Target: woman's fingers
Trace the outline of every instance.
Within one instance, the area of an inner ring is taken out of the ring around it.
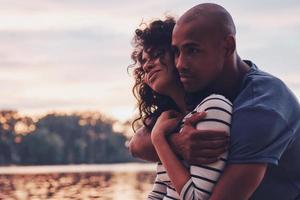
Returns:
[[[204,118],[205,118],[206,114],[205,112],[197,112],[193,114],[192,115],[192,116],[186,119],[184,123],[185,125],[189,125],[194,127],[194,125],[195,127],[197,123]]]

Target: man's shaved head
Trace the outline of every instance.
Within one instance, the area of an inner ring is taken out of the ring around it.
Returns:
[[[200,4],[190,9],[180,17],[177,23],[179,26],[183,23],[188,23],[193,21],[197,21],[201,19],[202,23],[202,27],[205,27],[212,31],[211,33],[217,33],[224,36],[231,35],[235,36],[236,32],[235,26],[233,20],[231,16],[226,9],[219,5],[211,3],[203,3],[205,4]],[[204,26],[203,22],[204,20],[205,24]]]
[[[237,54],[236,49],[235,34],[236,32],[234,23],[230,14],[222,7],[218,5],[210,3],[206,3],[204,4],[200,4],[192,8],[182,15],[177,22],[173,30],[172,39],[172,44],[175,54],[175,60],[176,68],[178,69],[180,77],[186,91],[190,92],[205,91],[216,91],[211,88],[217,88],[218,83],[221,82],[224,73],[228,67],[232,67]]]

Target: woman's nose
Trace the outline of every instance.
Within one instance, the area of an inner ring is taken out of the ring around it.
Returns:
[[[150,59],[146,61],[143,66],[143,70],[147,73],[153,68],[154,68],[155,64],[154,65],[154,60],[152,59]]]

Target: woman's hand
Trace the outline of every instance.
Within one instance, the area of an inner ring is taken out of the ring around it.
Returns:
[[[182,114],[178,112],[173,110],[169,110],[162,113],[157,120],[152,130],[151,135],[151,139],[154,145],[159,140],[165,140],[166,136],[169,134],[170,134],[175,131],[181,121],[183,117],[183,115]]]

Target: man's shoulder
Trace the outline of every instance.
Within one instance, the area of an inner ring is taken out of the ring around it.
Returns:
[[[242,87],[240,89],[239,93],[233,103],[234,111],[247,108],[260,107],[262,108],[278,110],[278,108],[282,108],[285,106],[295,106],[300,107],[297,99],[290,89],[286,86],[284,82],[278,78],[266,72],[260,70],[255,68],[250,70],[250,71],[245,77],[243,81]]]
[[[259,84],[264,83],[264,85],[259,86],[263,88],[268,88],[268,85],[272,84],[275,84],[279,86],[285,86],[284,82],[277,77],[269,73],[259,69],[254,63],[250,61],[246,61],[246,63],[250,66],[250,70],[248,72],[245,76],[243,81],[242,88],[240,89],[244,89],[246,86],[251,85],[255,85]],[[267,85],[265,85],[266,83]]]
[[[264,90],[267,90],[272,89],[268,87],[271,85],[278,87],[282,87],[286,88],[287,87],[283,81],[277,77],[267,72],[263,71],[259,69],[253,69],[246,75],[244,83],[246,85],[250,85],[253,87],[258,87],[262,89],[260,92],[264,92]]]
[[[244,78],[242,86],[240,91],[241,93],[246,91],[250,89],[251,90],[253,90],[254,94],[255,95],[259,95],[264,94],[269,91],[278,89],[279,88],[287,89],[287,87],[283,81],[277,77],[267,72],[258,69],[254,63],[250,70],[246,75]],[[272,86],[274,87],[269,87]]]

